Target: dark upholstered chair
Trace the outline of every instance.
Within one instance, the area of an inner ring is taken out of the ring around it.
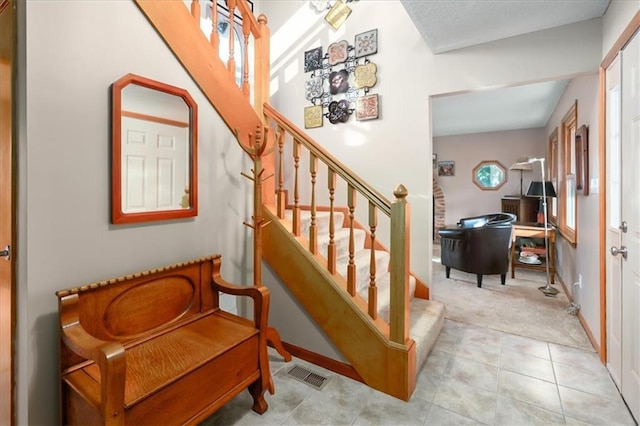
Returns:
[[[507,213],[495,213],[486,215],[464,218],[454,227],[446,227],[439,230],[441,242],[441,262],[446,268],[446,277],[449,278],[451,268],[477,275],[477,286],[481,288],[483,275],[500,274],[502,283],[504,286],[509,266],[512,224],[516,219],[515,215]]]

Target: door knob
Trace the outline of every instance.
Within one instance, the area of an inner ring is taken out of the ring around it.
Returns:
[[[626,233],[628,230],[628,225],[626,221],[622,221],[621,226],[620,224],[619,228],[623,233]]]
[[[624,259],[628,258],[627,257],[627,248],[626,246],[622,246],[619,248],[612,246],[610,250],[611,254],[615,256],[619,254],[621,254]]]
[[[4,259],[6,260],[10,260],[10,253],[11,251],[10,246],[7,245],[4,250],[0,250],[0,257],[6,258]]]

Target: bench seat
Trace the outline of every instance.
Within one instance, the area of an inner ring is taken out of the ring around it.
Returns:
[[[141,326],[139,318],[119,320],[112,315],[89,315],[92,319],[109,317],[109,327],[89,325],[84,329],[100,330],[104,339],[104,329],[115,330],[125,338],[119,343],[124,351],[126,368],[123,373],[121,415],[105,417],[105,394],[110,392],[117,397],[118,389],[108,389],[120,381],[111,377],[104,383],[103,362],[87,359],[69,365],[62,369],[63,423],[108,424],[115,418],[114,424],[121,424],[118,418],[129,424],[181,424],[201,421],[244,389],[249,388],[254,398],[254,410],[263,412],[267,408],[263,398],[264,390],[271,384],[266,357],[266,321],[257,327],[255,322],[221,310],[217,306],[217,296],[212,293],[203,299],[213,301],[213,305],[205,311],[192,309],[191,302],[184,304],[189,298],[177,297],[178,303],[185,306],[186,312],[176,314],[179,310],[169,308],[168,323],[164,324],[156,318],[162,315],[162,306],[151,303],[156,314],[149,326]],[[148,274],[137,278],[137,283],[130,287],[132,280],[122,280],[116,284],[127,289],[110,293],[109,303],[91,303],[90,298],[82,301],[93,307],[102,306],[98,311],[124,313],[123,304],[113,303],[123,294],[145,296],[139,288],[159,290],[157,286],[168,285],[169,289],[176,289],[176,267],[170,277]],[[195,285],[194,300],[201,289]],[[268,294],[263,288],[255,294]],[[218,286],[210,281],[205,287]],[[235,288],[241,293],[249,288]],[[126,306],[133,306],[131,302],[128,298]],[[94,290],[107,287],[98,285]],[[204,267],[205,277],[209,268]],[[63,346],[66,337],[63,330]],[[74,345],[65,345],[64,350]]]

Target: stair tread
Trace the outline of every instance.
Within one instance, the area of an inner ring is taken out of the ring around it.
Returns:
[[[429,353],[433,347],[444,323],[445,305],[440,302],[418,298],[414,298],[411,302],[410,307],[410,316],[409,335],[416,343],[416,371],[419,372],[426,362]]]

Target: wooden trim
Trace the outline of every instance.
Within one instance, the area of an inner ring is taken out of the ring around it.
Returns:
[[[189,128],[189,123],[167,119],[162,117],[160,117],[129,111],[122,110],[121,113],[122,116],[136,119],[170,125],[176,127]]]
[[[605,71],[615,59],[620,51],[628,44],[636,33],[640,28],[640,11],[638,11],[620,35],[601,63],[599,71],[599,157],[600,164],[599,169],[600,176],[599,207],[600,227],[599,231],[600,245],[600,333],[601,344],[599,353],[601,361],[605,364],[607,359],[606,330],[606,258],[608,251],[606,245],[606,230],[607,226],[606,209],[606,190],[607,186],[606,173],[606,76]]]
[[[585,319],[579,310],[576,315],[580,322],[592,346],[597,353],[600,351],[600,347]],[[566,296],[570,303],[574,302],[572,295],[567,291],[567,287],[562,279],[559,275],[556,275],[563,289]]]
[[[614,60],[617,55],[630,41],[633,37],[636,32],[640,29],[640,9],[634,16],[618,38],[601,63],[599,67],[606,70],[611,64]]]
[[[567,224],[566,193],[566,188],[567,176],[576,173],[569,173],[572,160],[574,156],[570,149],[572,142],[570,139],[571,129],[577,130],[578,104],[576,99],[561,121],[561,131],[560,135],[562,148],[561,155],[562,172],[560,175],[560,183],[558,186],[558,197],[559,203],[558,207],[559,219],[559,224],[558,231],[574,248],[577,244],[578,216],[577,189],[574,195],[574,228],[569,228]]]
[[[15,425],[15,388],[15,357],[16,349],[15,341],[16,331],[16,265],[17,239],[16,212],[17,182],[17,155],[14,129],[15,91],[16,5],[16,1],[4,0],[0,3],[0,206],[0,250],[4,250],[6,245],[10,245],[12,254],[9,261],[0,258],[0,396],[0,425]]]
[[[332,359],[320,354],[313,352],[301,347],[283,341],[282,344],[287,351],[293,356],[316,365],[323,368],[354,380],[364,383],[364,381],[354,368],[349,364]]]
[[[608,251],[606,245],[606,231],[607,227],[606,208],[607,189],[606,166],[606,76],[606,69],[600,66],[599,73],[599,130],[598,141],[599,163],[599,177],[600,181],[599,188],[599,239],[600,254],[599,265],[599,285],[600,305],[600,347],[599,356],[602,363],[606,363],[607,356],[606,311],[606,256]]]

